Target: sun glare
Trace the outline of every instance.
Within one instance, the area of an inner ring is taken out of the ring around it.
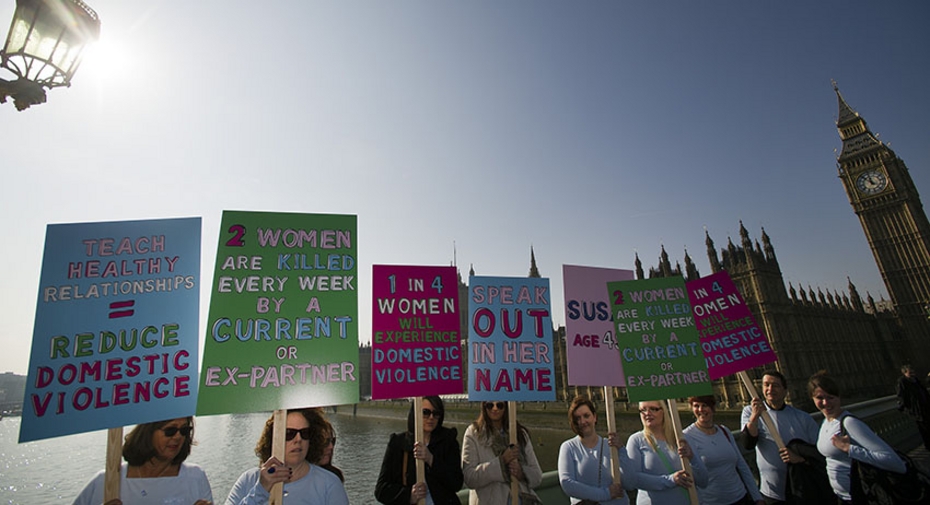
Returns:
[[[129,75],[133,72],[133,62],[128,52],[117,44],[102,39],[87,47],[81,65],[77,75],[82,79],[93,79],[102,85],[111,85]]]

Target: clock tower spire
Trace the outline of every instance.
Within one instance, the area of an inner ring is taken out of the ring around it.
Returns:
[[[834,82],[839,108],[836,125],[842,142],[842,149],[837,158],[838,174],[846,190],[848,198],[859,220],[895,309],[900,317],[906,337],[913,345],[913,351],[924,353],[930,351],[929,330],[924,307],[930,304],[930,226],[916,187],[904,162],[871,132],[866,122],[844,99]]]

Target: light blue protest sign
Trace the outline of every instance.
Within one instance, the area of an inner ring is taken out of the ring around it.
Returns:
[[[198,363],[201,218],[48,225],[38,296],[28,380],[25,394],[19,442],[192,415],[195,411],[198,383]]]
[[[469,401],[497,400],[514,401],[555,401],[555,384],[549,279],[543,278],[481,277],[473,276],[469,278]]]

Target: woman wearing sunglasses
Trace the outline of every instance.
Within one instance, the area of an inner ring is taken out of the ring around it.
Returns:
[[[120,499],[110,500],[104,505],[177,503],[181,504],[208,505],[212,503],[212,492],[206,474],[199,466],[183,462],[190,453],[193,442],[193,417],[187,417],[138,425],[126,435],[122,452],[125,461],[120,470]],[[100,471],[75,500],[75,505],[98,505],[103,503],[105,471]]]
[[[274,424],[274,416],[268,419],[255,450],[260,462],[259,467],[246,470],[234,485],[226,501],[226,505],[256,505],[268,503],[272,487],[278,483],[283,483],[283,502],[287,505],[348,505],[348,499],[344,486],[336,475],[312,463],[320,461],[324,452],[326,422],[319,408],[287,410],[285,455],[283,461],[271,455]]]
[[[688,489],[694,485],[707,486],[707,473],[702,461],[695,456],[688,441],[683,436],[676,450],[676,439],[672,422],[668,420],[668,414],[665,401],[643,401],[638,404],[643,430],[631,435],[627,442],[627,453],[637,473],[638,492],[636,505],[688,505],[690,501]],[[682,468],[680,457],[689,458],[692,468],[693,475],[689,475]]]
[[[460,461],[460,450],[456,429],[443,427],[444,408],[442,400],[437,396],[427,396],[423,398],[421,412],[414,412],[412,404],[408,414],[407,431],[391,435],[382,463],[375,490],[375,497],[380,503],[392,505],[407,505],[416,503],[421,499],[425,499],[427,504],[444,505],[456,505],[460,503],[456,493],[462,487],[463,477]],[[420,444],[414,437],[417,415],[422,416],[424,440]],[[423,460],[425,464],[425,483],[416,481],[416,460]]]
[[[479,417],[466,430],[463,441],[462,465],[464,474],[465,485],[471,489],[469,495],[469,505],[499,505],[509,503],[512,479],[519,481],[521,505],[539,504],[539,499],[533,490],[541,483],[542,473],[534,451],[528,430],[518,422],[517,427],[517,445],[511,445],[508,430],[509,422],[507,402],[483,402]]]
[[[344,474],[340,469],[332,464],[336,441],[336,437],[334,429],[330,422],[324,419],[326,426],[324,433],[324,449],[320,460],[317,465],[337,475],[344,484],[345,481]]]

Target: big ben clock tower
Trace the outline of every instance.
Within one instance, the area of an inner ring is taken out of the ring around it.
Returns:
[[[843,183],[850,202],[860,222],[900,321],[905,338],[912,344],[912,350],[925,356],[930,347],[930,325],[927,318],[930,305],[930,226],[917,190],[903,161],[870,131],[864,119],[846,103],[834,82],[834,89],[838,98],[839,112],[836,125],[842,142],[842,149],[837,159],[839,176]]]

